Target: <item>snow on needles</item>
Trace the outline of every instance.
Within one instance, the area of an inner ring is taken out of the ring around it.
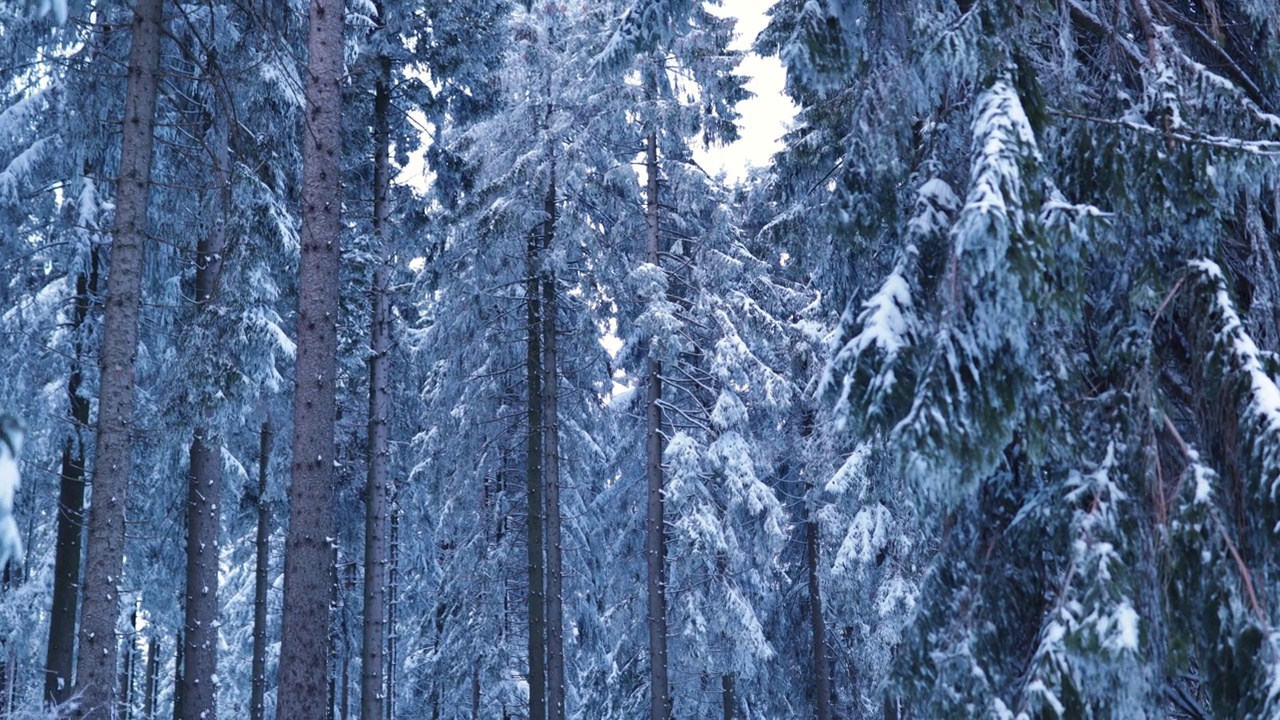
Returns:
[[[12,558],[21,563],[23,556],[23,547],[13,515],[14,497],[20,483],[18,459],[21,451],[23,432],[21,424],[11,416],[0,416],[0,569]]]
[[[1208,258],[1191,261],[1191,267],[1201,273],[1204,281],[1212,286],[1214,297],[1212,309],[1221,325],[1215,340],[1214,352],[1219,353],[1230,370],[1246,374],[1249,386],[1249,398],[1247,412],[1254,417],[1240,425],[1253,429],[1253,455],[1262,464],[1264,475],[1259,488],[1274,503],[1280,490],[1280,388],[1265,370],[1259,349],[1248,333],[1229,296],[1225,277],[1219,265]]]

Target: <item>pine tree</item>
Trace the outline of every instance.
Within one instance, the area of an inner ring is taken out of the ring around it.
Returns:
[[[147,225],[162,16],[162,0],[144,0],[135,7],[121,150],[120,182],[116,197],[115,230],[111,249],[102,348],[100,355],[101,377],[94,477],[94,499],[90,505],[75,688],[80,695],[78,718],[106,718],[113,711],[117,652],[116,629],[124,553],[126,501],[132,464],[133,373],[138,341],[138,316]]]
[[[285,559],[285,585],[279,687],[279,717],[286,720],[321,717],[326,694],[323,680],[329,645],[329,604],[333,558],[333,524],[331,502],[334,485],[335,437],[334,433],[338,296],[338,262],[341,232],[340,143],[341,112],[340,83],[343,59],[343,3],[330,0],[312,0],[310,15],[306,122],[300,267],[292,477],[289,494],[290,514]]]

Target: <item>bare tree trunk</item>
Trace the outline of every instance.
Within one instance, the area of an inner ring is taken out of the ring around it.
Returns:
[[[738,716],[737,712],[736,683],[735,676],[730,673],[725,673],[721,675],[722,695],[722,714],[723,720],[735,720]]]
[[[286,539],[278,720],[316,720],[324,716],[329,639],[334,525],[332,510],[335,451],[335,381],[342,195],[340,184],[341,96],[340,79],[343,69],[344,3],[340,0],[311,0],[309,33],[302,204],[302,220],[296,361],[296,382],[289,525]]]
[[[832,720],[831,700],[831,680],[825,633],[825,619],[822,607],[819,571],[820,555],[820,528],[817,522],[813,482],[805,479],[805,503],[806,555],[809,621],[811,628],[811,649],[815,687],[815,720]],[[807,441],[813,431],[813,410],[805,410],[802,420],[801,435]]]
[[[123,661],[119,678],[118,710],[116,716],[120,720],[130,720],[133,700],[134,670],[136,651],[136,642],[137,612],[135,609],[130,615],[130,633],[123,638]]]
[[[386,720],[392,720],[395,716],[395,705],[394,701],[397,640],[395,617],[397,603],[398,577],[399,525],[399,513],[392,504],[390,516],[390,536],[388,552],[389,558],[387,600],[387,670],[385,680],[385,702]]]
[[[134,410],[134,374],[138,337],[138,316],[144,268],[144,244],[146,240],[162,18],[162,0],[137,0],[134,11],[133,34],[128,70],[115,219],[100,362],[100,392],[92,500],[89,515],[76,685],[81,698],[75,716],[87,720],[108,719],[113,711],[118,640],[116,630],[123,565],[128,484],[132,466],[131,428]]]
[[[350,661],[348,653],[343,653],[341,660],[341,685],[338,717],[342,720],[349,720],[350,716],[349,712],[350,704]]]
[[[669,720],[671,704],[667,662],[667,626],[665,584],[665,564],[666,554],[663,453],[664,443],[661,406],[662,390],[661,366],[651,355],[647,360],[646,433],[647,528],[646,544],[649,648],[650,662],[650,720]],[[658,196],[659,186],[656,133],[650,132],[646,145],[646,171],[647,175],[646,206],[648,261],[656,266],[660,263],[659,249]]]
[[[388,413],[389,409],[388,368],[390,357],[389,266],[388,248],[389,188],[391,58],[384,54],[378,60],[378,75],[375,86],[374,111],[375,138],[373,220],[379,258],[373,274],[369,370],[369,399],[366,497],[361,694],[360,720],[382,720],[384,712],[384,648],[385,632],[386,535],[388,496]],[[384,11],[379,2],[379,14]]]
[[[181,720],[183,716],[183,689],[184,643],[183,633],[179,631],[175,640],[175,662],[173,696],[173,720]]]
[[[812,651],[815,688],[815,720],[831,720],[831,693],[829,663],[825,638],[825,621],[822,606],[818,572],[819,554],[819,529],[812,508],[808,508],[806,522],[806,550],[809,604],[809,617],[812,633]]]
[[[269,460],[272,434],[269,422],[264,421],[261,427],[257,502],[256,557],[250,713],[251,720],[265,720],[267,622],[267,600],[269,581],[270,513],[267,501]]]
[[[191,443],[188,493],[186,590],[185,597],[183,697],[183,720],[216,720],[216,695],[214,681],[216,675],[217,629],[218,515],[217,509],[221,484],[221,449],[207,441],[201,428]]]
[[[159,655],[160,647],[158,638],[153,636],[148,639],[147,648],[147,661],[145,671],[144,702],[143,715],[146,720],[154,720],[159,676]]]
[[[558,399],[557,298],[557,279],[553,268],[543,268],[542,327],[542,387],[544,422],[543,445],[544,459],[543,470],[546,498],[547,628],[547,720],[565,720],[565,683],[563,615],[563,566],[561,528]],[[546,219],[544,228],[543,253],[549,258],[554,240],[557,218],[557,196],[554,170],[545,202]]]
[[[62,451],[53,592],[47,649],[44,699],[47,706],[61,704],[69,698],[72,689],[76,626],[79,602],[81,560],[84,532],[85,470],[85,434],[90,418],[90,399],[81,394],[85,349],[82,334],[99,281],[98,252],[96,247],[90,252],[90,271],[77,276],[72,331],[75,335],[75,355],[67,387],[73,435],[66,440]]]
[[[546,635],[544,534],[543,519],[544,506],[542,466],[543,462],[543,417],[540,364],[542,360],[541,339],[542,330],[539,271],[540,243],[536,232],[530,232],[528,239],[526,256],[528,277],[526,283],[527,323],[527,446],[526,469],[527,503],[528,615],[528,654],[529,720],[546,720]]]
[[[480,666],[478,659],[473,665],[472,671],[471,706],[471,720],[480,720],[481,697]]]
[[[216,720],[218,581],[221,492],[222,487],[221,446],[214,438],[214,432],[207,426],[196,426],[190,448],[190,468],[187,499],[186,588],[184,600],[184,633],[186,644],[184,678],[184,720]],[[225,230],[230,201],[229,162],[229,111],[220,91],[214,89],[215,100],[207,118],[211,129],[213,164],[208,191],[210,199],[206,211],[211,215],[208,233],[197,242],[194,329],[201,341],[193,344],[201,353],[221,344],[211,323],[226,243]],[[215,60],[211,55],[206,73],[212,85],[219,71]],[[200,408],[207,419],[214,412],[212,407]]]

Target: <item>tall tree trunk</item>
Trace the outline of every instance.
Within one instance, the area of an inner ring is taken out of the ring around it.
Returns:
[[[388,551],[389,558],[387,598],[387,669],[385,679],[385,720],[393,720],[395,713],[395,671],[397,660],[397,639],[395,619],[397,604],[398,578],[399,526],[399,513],[392,504],[390,515],[390,535]]]
[[[265,720],[267,624],[267,600],[269,581],[270,513],[267,501],[268,481],[268,470],[272,437],[270,422],[264,421],[261,426],[257,504],[256,555],[250,714],[251,720]]]
[[[130,633],[123,638],[123,660],[119,677],[118,709],[116,716],[119,720],[130,720],[133,700],[134,670],[136,647],[137,609],[130,614]]]
[[[542,291],[539,278],[540,241],[536,232],[529,232],[526,256],[528,277],[526,283],[527,323],[527,442],[526,473],[527,505],[528,609],[528,654],[529,720],[546,720],[546,635],[544,534],[543,519],[544,506],[542,469],[543,459],[543,415],[540,366],[542,359],[541,341],[542,329],[540,299]]]
[[[132,45],[129,59],[114,230],[100,361],[100,392],[92,500],[89,515],[76,685],[81,698],[75,716],[87,720],[108,719],[113,711],[118,639],[116,632],[123,565],[128,487],[132,464],[131,430],[134,410],[134,370],[137,352],[139,307],[144,269],[144,244],[146,240],[162,18],[162,0],[137,0],[134,12]]]
[[[83,333],[93,298],[98,293],[99,270],[98,249],[90,250],[90,272],[77,275],[72,330],[75,336],[75,354],[67,387],[72,433],[66,440],[62,451],[53,592],[47,649],[44,699],[47,706],[59,705],[71,696],[76,626],[79,602],[81,559],[84,531],[85,473],[85,438],[90,417],[90,399],[81,394],[85,351]]]
[[[195,428],[189,454],[190,466],[187,500],[186,589],[184,600],[184,634],[186,642],[184,681],[184,720],[216,720],[218,581],[221,492],[222,487],[221,448],[211,428],[206,425]],[[213,165],[208,190],[209,231],[197,241],[194,325],[200,353],[220,345],[211,310],[215,302],[226,243],[225,230],[230,201],[229,162],[229,109],[219,90],[214,89],[215,100],[207,118],[211,129]],[[220,70],[211,53],[206,73],[212,86]],[[198,408],[208,419],[213,413],[213,407]],[[196,388],[197,396],[209,403],[201,388]]]
[[[480,663],[477,659],[473,664],[471,682],[472,680],[471,695],[471,720],[480,720],[481,698]]]
[[[646,435],[647,520],[646,546],[648,611],[647,625],[649,633],[651,720],[669,720],[671,704],[667,662],[667,630],[665,574],[666,544],[665,529],[663,449],[664,443],[661,406],[662,390],[661,366],[651,355],[647,360]],[[659,186],[656,132],[650,132],[646,145],[646,211],[648,258],[650,264],[659,265],[661,260],[659,252],[658,192]]]
[[[734,675],[730,673],[725,673],[721,675],[722,694],[722,714],[723,720],[735,720],[737,716],[736,681]]]
[[[218,503],[221,484],[221,453],[218,447],[207,440],[204,429],[198,429],[190,447],[190,469],[188,491],[186,590],[184,608],[184,627],[183,720],[216,720],[216,698],[217,616],[218,528],[219,524]]]
[[[558,407],[557,290],[557,279],[553,268],[543,268],[542,327],[542,385],[544,421],[543,446],[544,457],[543,470],[546,498],[547,628],[547,720],[565,720],[564,636],[563,629],[563,568],[561,526]],[[544,228],[543,247],[545,257],[549,260],[556,230],[557,207],[554,169],[545,202],[546,219]]]
[[[809,614],[812,636],[812,653],[815,688],[815,720],[831,720],[831,693],[829,663],[825,638],[825,620],[822,607],[818,570],[819,558],[819,529],[811,502],[806,504],[806,560],[808,580]],[[809,489],[812,494],[812,483],[807,483]]]
[[[147,642],[147,660],[145,672],[144,702],[143,715],[146,720],[154,720],[159,676],[159,657],[160,647],[158,638],[152,636]]]
[[[185,644],[183,634],[180,630],[175,639],[175,661],[173,693],[173,720],[182,720],[184,703],[183,699],[184,649]]]
[[[373,221],[379,256],[373,275],[369,370],[369,398],[366,499],[361,690],[360,720],[382,720],[384,712],[384,666],[386,555],[386,533],[388,502],[388,457],[389,445],[388,422],[388,367],[390,356],[389,268],[388,238],[390,161],[391,58],[384,54],[378,60],[378,75],[375,85],[374,110],[375,139]],[[378,3],[379,14],[385,19],[382,3]]]
[[[286,539],[278,720],[316,720],[324,716],[329,638],[334,524],[332,505],[334,482],[336,394],[335,387],[341,217],[340,157],[341,115],[340,79],[343,68],[344,3],[340,0],[311,0],[302,202],[302,221],[296,355],[296,381],[289,525]]]
[[[820,528],[817,522],[815,489],[812,480],[805,478],[805,502],[806,560],[809,620],[811,631],[812,670],[815,684],[815,720],[832,720],[831,700],[831,680],[825,635],[825,618],[823,613],[819,579],[820,547]],[[806,409],[803,415],[801,426],[802,440],[807,443],[812,433],[814,415],[812,410]]]

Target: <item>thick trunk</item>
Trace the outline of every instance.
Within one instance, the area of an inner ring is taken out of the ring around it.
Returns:
[[[389,164],[390,142],[389,124],[391,81],[391,59],[384,55],[379,60],[379,74],[376,82],[374,104],[375,141],[374,174],[374,228],[380,256],[373,275],[369,370],[369,398],[366,499],[361,690],[360,720],[382,720],[384,709],[383,679],[384,669],[386,554],[386,534],[388,499],[388,365],[390,358],[390,339],[388,230],[390,169]]]
[[[667,660],[667,628],[665,582],[665,557],[666,553],[664,491],[662,411],[660,405],[662,394],[661,366],[652,356],[647,362],[646,428],[647,526],[646,546],[649,650],[650,662],[650,720],[667,720],[670,716],[671,699],[669,687]],[[659,265],[658,186],[657,133],[650,133],[647,140],[646,157],[647,186],[646,205],[648,260],[655,265]]]
[[[264,720],[265,714],[267,626],[267,599],[269,584],[270,513],[267,501],[268,481],[268,469],[272,434],[269,422],[264,421],[261,428],[257,501],[256,556],[250,715],[251,720]]]
[[[543,443],[543,475],[546,497],[547,629],[547,720],[564,720],[565,714],[564,638],[563,633],[563,567],[561,529],[558,400],[558,356],[556,331],[557,280],[553,269],[543,268],[542,325],[542,389],[544,422]],[[549,256],[554,239],[557,214],[554,174],[545,202],[546,219],[543,240],[543,252]]]
[[[93,297],[98,291],[98,251],[93,249],[90,256],[90,272],[78,275],[76,285],[77,291],[71,331],[76,335],[75,355],[67,387],[73,434],[65,442],[62,452],[53,593],[47,650],[44,695],[45,703],[50,706],[63,703],[71,696],[76,626],[79,605],[80,576],[84,529],[85,475],[85,434],[90,418],[90,400],[82,395],[84,348],[82,329],[87,320]]]
[[[190,449],[190,469],[187,498],[186,589],[184,600],[184,623],[186,643],[184,681],[184,720],[216,720],[217,639],[219,538],[222,478],[221,467],[221,448],[210,427],[196,427]],[[196,344],[197,352],[205,352],[221,343],[210,326],[224,255],[226,218],[229,208],[229,111],[220,100],[210,112],[213,163],[208,192],[209,231],[197,243],[194,326],[202,341]],[[211,81],[219,72],[211,56],[207,73]],[[207,417],[213,414],[213,407],[198,408]]]
[[[543,417],[540,364],[542,360],[541,339],[542,334],[539,271],[540,244],[537,233],[530,232],[527,245],[527,277],[526,286],[527,320],[527,442],[526,473],[527,505],[528,613],[528,654],[529,720],[546,720],[546,646],[545,573],[543,513],[544,507],[542,467],[543,461]]]
[[[89,719],[109,718],[114,709],[117,654],[116,623],[119,611],[119,588],[122,584],[127,496],[132,464],[131,430],[134,410],[134,370],[137,352],[139,307],[144,267],[144,244],[146,240],[162,18],[162,0],[137,0],[134,13],[132,46],[129,59],[114,230],[100,360],[100,391],[92,501],[89,514],[76,684],[81,699],[75,717]]]
[[[286,539],[281,651],[279,667],[278,720],[317,720],[325,715],[327,663],[329,640],[334,523],[332,511],[335,450],[336,319],[338,314],[339,252],[341,229],[340,146],[341,124],[340,79],[343,68],[344,3],[340,0],[311,0],[308,54],[299,288],[295,376],[296,380],[289,523]]]

